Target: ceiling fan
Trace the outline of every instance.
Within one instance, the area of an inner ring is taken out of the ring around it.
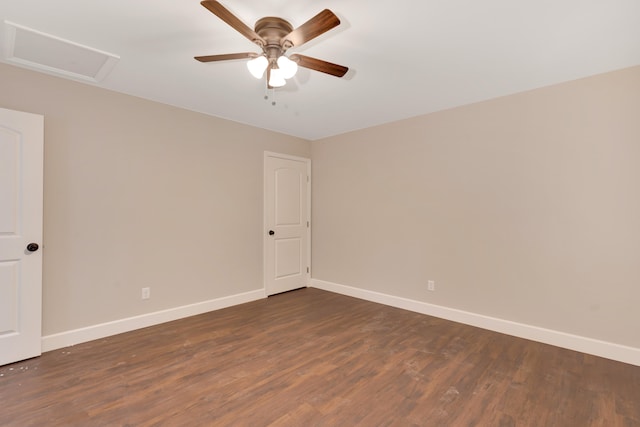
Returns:
[[[292,26],[287,20],[276,17],[265,17],[258,20],[255,25],[255,30],[250,28],[217,1],[210,0],[200,2],[206,8],[244,36],[261,48],[262,53],[249,52],[202,56],[194,57],[201,62],[210,62],[241,59],[249,59],[247,66],[251,74],[261,80],[266,70],[267,76],[267,87],[270,89],[286,85],[286,80],[294,76],[299,66],[338,77],[344,76],[349,68],[337,64],[298,54],[285,56],[286,51],[293,47],[298,47],[339,25],[341,20],[327,8],[294,30]]]

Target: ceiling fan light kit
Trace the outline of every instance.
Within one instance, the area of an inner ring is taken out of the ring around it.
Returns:
[[[286,51],[291,48],[300,46],[339,25],[340,21],[334,13],[327,9],[319,13],[296,29],[286,20],[276,17],[264,17],[257,21],[253,30],[245,24],[217,1],[201,1],[202,5],[263,50],[261,54],[252,52],[202,56],[194,57],[201,62],[210,62],[239,59],[249,59],[246,66],[251,74],[258,79],[262,79],[266,71],[267,76],[266,80],[268,89],[285,86],[287,79],[294,77],[299,66],[338,77],[342,77],[348,71],[346,67],[318,59],[296,54],[285,56]]]
[[[270,71],[269,85],[273,87],[279,87],[284,85],[284,80],[294,77],[298,69],[298,65],[285,56],[283,55],[276,60],[277,68],[272,67]],[[247,61],[247,67],[252,76],[258,79],[261,79],[270,64],[269,60],[263,55],[262,55]]]

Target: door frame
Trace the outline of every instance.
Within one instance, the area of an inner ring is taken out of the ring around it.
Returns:
[[[263,159],[263,288],[266,296],[268,296],[267,281],[267,254],[269,242],[268,233],[269,226],[267,223],[267,158],[274,157],[287,160],[300,161],[305,163],[307,167],[307,220],[309,224],[307,228],[307,261],[308,271],[306,274],[307,287],[310,283],[312,269],[311,262],[311,229],[312,225],[311,216],[311,159],[309,158],[274,152],[265,151]]]

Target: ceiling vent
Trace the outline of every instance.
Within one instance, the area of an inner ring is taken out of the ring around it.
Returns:
[[[88,47],[6,21],[4,21],[5,30],[2,53],[3,61],[50,74],[93,82],[99,82],[110,72],[119,60],[119,56]]]

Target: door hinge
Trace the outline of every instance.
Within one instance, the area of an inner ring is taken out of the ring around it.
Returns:
[[[309,220],[308,222],[307,220],[307,228],[309,228],[310,224]]]
[[[307,182],[310,182],[310,178],[311,177],[307,176]]]
[[[310,269],[308,266],[307,269],[307,275],[310,271]]]

